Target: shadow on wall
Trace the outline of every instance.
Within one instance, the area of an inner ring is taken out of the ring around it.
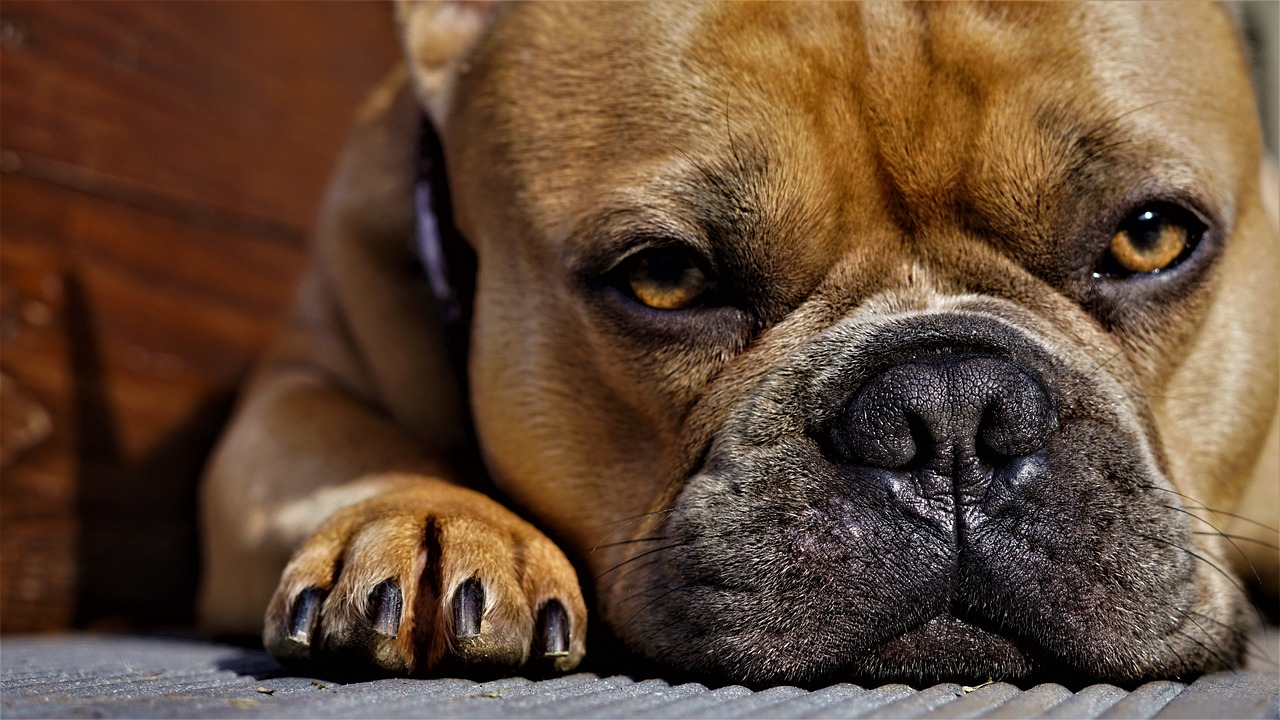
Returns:
[[[75,452],[80,461],[74,486],[78,489],[77,514],[81,521],[80,571],[75,618],[76,625],[107,629],[190,624],[194,620],[192,606],[198,575],[198,530],[196,478],[232,411],[235,395],[230,392],[204,399],[185,421],[170,430],[146,456],[131,462],[123,454],[119,420],[108,397],[101,341],[90,318],[94,317],[82,284],[74,272],[67,277],[65,292],[68,342],[71,352],[76,445]]]

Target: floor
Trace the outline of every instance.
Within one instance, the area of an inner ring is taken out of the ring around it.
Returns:
[[[784,686],[754,692],[741,686],[711,688],[695,683],[673,685],[659,679],[581,674],[541,681],[514,678],[482,683],[459,679],[378,681],[344,684],[288,675],[261,650],[180,638],[86,635],[7,638],[0,642],[0,716],[8,718],[87,717],[223,717],[227,718],[300,717],[562,718],[567,717],[670,718],[734,717],[931,718],[1280,718],[1280,683],[1274,662],[1259,669],[1205,676],[1191,684],[1152,682],[1128,692],[1112,685],[1095,685],[1074,693],[1058,685],[1046,684],[1023,690],[1002,682],[974,688],[945,683],[920,691],[899,684],[867,689],[844,683],[812,691]]]

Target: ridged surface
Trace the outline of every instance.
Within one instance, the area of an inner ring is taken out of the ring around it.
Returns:
[[[1095,718],[1280,718],[1280,685],[1275,668],[1208,675],[1190,684],[1152,681],[1129,692],[1111,685],[1094,685],[1075,692],[1049,683],[1023,690],[1003,682],[972,688],[943,683],[920,691],[900,684],[867,689],[843,683],[812,691],[784,685],[754,692],[738,685],[712,689],[695,683],[671,685],[663,680],[581,674],[541,681],[513,678],[481,683],[465,680],[386,680],[345,684],[288,676],[265,653],[190,639],[80,636],[5,639],[0,644],[0,715],[7,717],[306,717],[559,718],[572,717],[675,718]],[[1266,646],[1274,645],[1275,633],[1267,637]]]

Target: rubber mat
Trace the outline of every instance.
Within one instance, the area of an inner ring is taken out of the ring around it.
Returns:
[[[657,679],[579,674],[542,681],[514,678],[481,683],[462,679],[412,680],[401,679],[342,684],[289,675],[262,651],[187,639],[116,636],[74,635],[32,638],[6,638],[0,642],[0,716],[7,718],[87,717],[143,717],[536,718],[978,718],[1280,718],[1280,682],[1273,660],[1268,668],[1207,675],[1190,684],[1154,681],[1129,691],[1110,685],[1094,685],[1073,693],[1060,685],[1044,684],[1024,690],[1002,682],[973,687],[944,683],[921,691],[900,684],[871,688],[840,684],[814,690],[783,686],[757,691],[738,686],[712,688],[696,683],[673,684]],[[1273,645],[1274,632],[1264,642]]]

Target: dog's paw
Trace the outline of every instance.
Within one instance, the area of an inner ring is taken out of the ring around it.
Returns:
[[[546,536],[486,496],[469,490],[433,483],[428,486],[390,492],[339,510],[305,541],[287,565],[265,615],[264,642],[271,654],[285,664],[333,673],[410,675],[417,674],[570,671],[585,653],[586,610],[575,571],[561,551]]]

